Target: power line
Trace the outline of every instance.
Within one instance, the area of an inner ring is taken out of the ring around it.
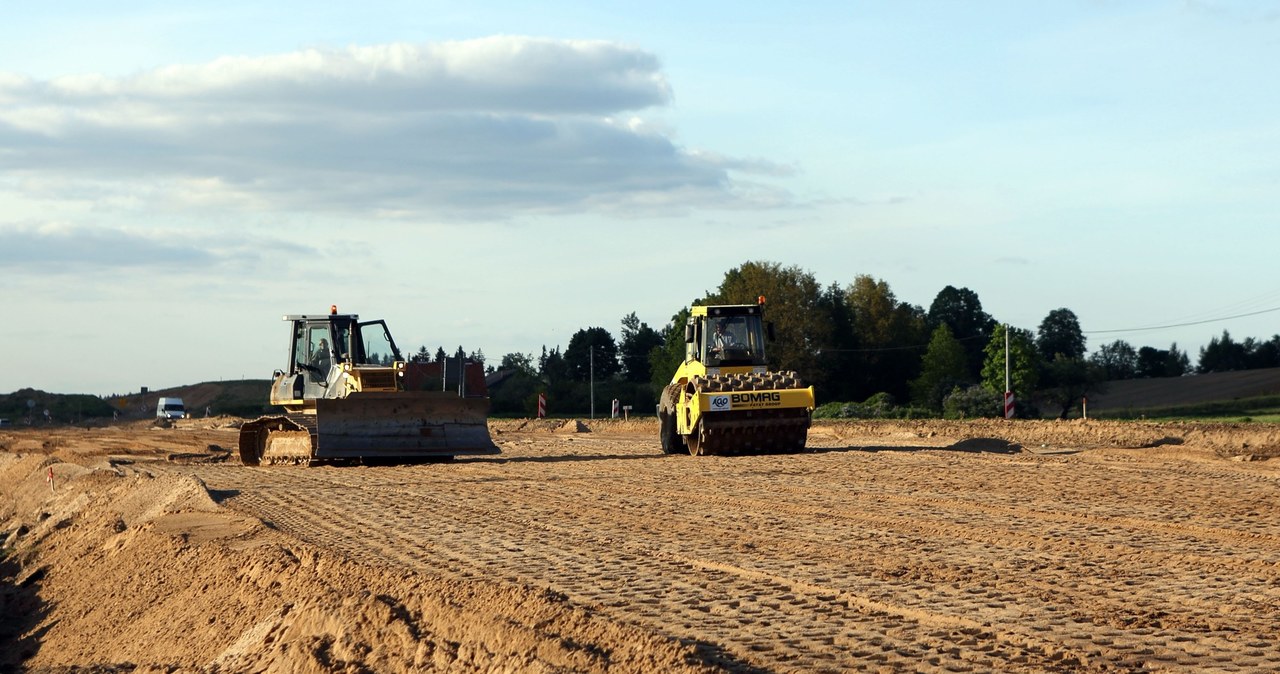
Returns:
[[[1272,308],[1239,314],[1202,320],[1147,327],[1103,330],[1082,330],[1081,334],[1107,334],[1149,331],[1208,324],[1280,311],[1280,306]],[[816,349],[821,353],[869,353],[928,349],[929,343],[903,346],[851,349]],[[977,334],[957,339],[955,341],[967,341],[987,337],[984,335]]]
[[[1190,326],[1212,323],[1280,311],[1280,307],[1273,308],[1235,315],[1204,320],[1157,326],[1138,328],[1103,330],[1082,331],[1083,334],[1103,334],[1148,331]]]

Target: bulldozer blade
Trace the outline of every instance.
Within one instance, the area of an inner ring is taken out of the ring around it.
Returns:
[[[447,392],[400,391],[396,392],[359,392],[342,399],[320,399],[316,401],[315,459],[371,458],[406,459],[463,455],[492,455],[500,452],[490,437],[487,425],[488,399],[464,398]]]

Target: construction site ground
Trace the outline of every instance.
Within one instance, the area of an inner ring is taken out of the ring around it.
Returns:
[[[41,672],[836,672],[1279,671],[1280,654],[1280,430],[1266,425],[1218,426],[1099,422],[818,422],[804,454],[697,458],[659,452],[656,421],[492,421],[489,427],[503,455],[420,465],[242,468],[235,457],[237,419],[213,417],[158,427],[146,421],[100,427],[20,427],[0,430],[0,619],[0,668]]]

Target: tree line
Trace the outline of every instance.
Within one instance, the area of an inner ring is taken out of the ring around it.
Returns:
[[[1075,314],[1067,307],[1050,310],[1034,331],[1005,325],[985,311],[976,292],[948,285],[939,291],[928,308],[898,300],[887,282],[861,274],[845,285],[820,283],[812,273],[798,267],[753,260],[726,272],[718,288],[693,301],[694,305],[749,304],[766,297],[765,317],[775,326],[775,340],[767,346],[771,369],[796,371],[806,382],[815,386],[823,414],[835,416],[1000,416],[1003,408],[1007,336],[1010,378],[1019,417],[1067,416],[1086,394],[1101,390],[1107,381],[1280,366],[1280,334],[1263,343],[1251,338],[1236,343],[1226,331],[1201,350],[1194,370],[1186,352],[1173,343],[1166,349],[1131,345],[1122,339],[1103,345],[1086,358],[1086,337]],[[585,414],[592,410],[592,389],[596,414],[608,414],[608,402],[616,398],[644,415],[651,411],[685,354],[684,329],[690,307],[681,305],[661,329],[651,327],[631,313],[621,318],[620,339],[601,326],[575,331],[564,350],[542,346],[541,355],[509,353],[487,368],[495,382],[489,393],[494,414],[534,415],[538,393],[546,393],[552,414]],[[484,363],[482,350],[468,356],[471,360]],[[414,358],[431,358],[424,346]]]

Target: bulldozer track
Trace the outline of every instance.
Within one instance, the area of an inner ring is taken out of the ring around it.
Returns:
[[[1280,661],[1280,526],[1262,505],[1280,499],[1280,481],[1228,464],[1190,468],[1187,464],[960,452],[918,447],[900,451],[863,451],[836,443],[801,456],[666,457],[651,437],[525,435],[503,441],[504,458],[469,459],[437,465],[279,470],[210,465],[165,465],[154,469],[194,474],[226,496],[224,506],[253,515],[304,541],[362,560],[433,573],[549,588],[579,604],[682,640],[716,645],[734,668],[770,671],[1067,671],[1185,670],[1275,671]]]
[[[264,416],[244,424],[239,442],[241,462],[246,465],[280,465],[309,464],[314,461],[317,429],[317,421],[314,415],[289,413],[281,415]],[[276,434],[285,434],[297,436],[301,439],[303,434],[307,435],[305,449],[301,440],[291,446],[269,445],[266,439]]]

